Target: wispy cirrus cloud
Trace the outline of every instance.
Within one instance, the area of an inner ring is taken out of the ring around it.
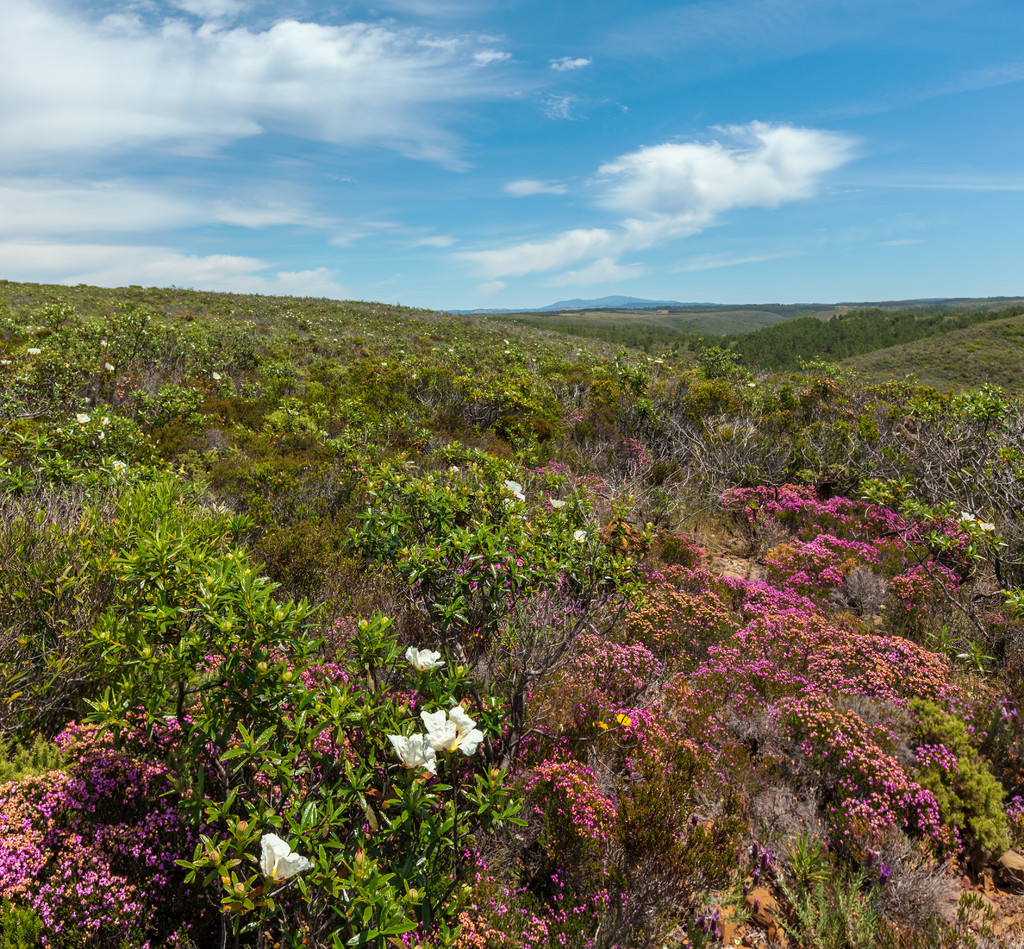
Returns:
[[[62,238],[82,234],[123,234],[183,228],[211,224],[224,224],[247,228],[295,226],[333,232],[340,224],[321,212],[296,189],[276,184],[236,189],[211,195],[210,190],[186,192],[178,188],[130,179],[81,180],[52,177],[0,176],[0,237],[43,238]]]
[[[727,144],[715,140],[708,142],[675,142],[642,148],[601,165],[593,182],[599,206],[620,216],[613,226],[572,229],[550,238],[526,241],[503,247],[461,253],[460,258],[472,263],[487,277],[496,278],[559,270],[587,260],[595,261],[592,267],[571,271],[584,280],[600,272],[611,273],[618,257],[698,233],[716,222],[723,213],[735,208],[774,209],[788,202],[810,198],[817,192],[825,175],[853,159],[857,142],[847,134],[754,122],[744,126],[719,129]]]
[[[549,96],[542,102],[542,110],[549,119],[568,120],[575,118],[574,108],[578,101],[576,96],[566,94]]]
[[[473,59],[476,64],[483,66],[495,63],[508,61],[512,59],[512,54],[506,51],[492,49],[484,49],[473,54]]]
[[[159,246],[90,243],[58,243],[15,241],[0,241],[0,272],[23,274],[23,279],[70,284],[84,283],[102,286],[123,286],[133,284],[148,286],[183,286],[235,292],[326,297],[342,299],[348,295],[331,270],[322,267],[301,271],[276,270],[260,258],[227,254],[201,255],[184,254],[170,248]]]
[[[673,268],[674,272],[689,273],[765,262],[797,256],[798,252],[792,251],[739,257],[707,254],[693,257],[683,261]]]
[[[550,286],[584,286],[635,279],[644,276],[649,272],[647,267],[641,264],[622,265],[612,258],[599,258],[583,268],[566,272],[545,282]]]
[[[515,197],[524,197],[542,194],[565,194],[567,189],[563,184],[542,181],[533,179],[521,179],[504,184],[502,191]]]
[[[411,156],[458,166],[460,142],[445,126],[444,109],[457,102],[501,97],[512,91],[501,79],[481,79],[480,65],[503,60],[509,55],[493,48],[480,49],[476,39],[459,35],[440,36],[410,27],[357,22],[338,26],[284,19],[265,29],[226,25],[220,18],[240,8],[230,0],[182,0],[180,5],[205,19],[198,25],[184,17],[168,17],[154,22],[124,13],[96,20],[50,0],[4,0],[0,14],[0,163],[9,168],[28,168],[40,162],[81,161],[84,155],[161,149],[204,154],[238,139],[273,132],[329,143],[381,145]]]

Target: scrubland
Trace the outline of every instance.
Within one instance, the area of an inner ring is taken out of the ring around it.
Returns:
[[[3,947],[420,946],[475,948],[668,946],[936,947],[1021,945],[1024,842],[1024,406],[988,384],[949,395],[904,377],[878,382],[822,362],[788,373],[762,373],[711,347],[683,365],[669,352],[640,353],[525,328],[383,305],[150,290],[0,284],[0,942]]]

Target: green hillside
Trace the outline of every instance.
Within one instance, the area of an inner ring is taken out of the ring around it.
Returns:
[[[490,315],[489,319],[558,332],[584,338],[600,339],[613,344],[629,346],[651,352],[655,350],[674,350],[684,352],[699,347],[699,337],[717,337],[726,334],[743,334],[787,320],[797,315],[812,315],[822,320],[835,312],[833,307],[795,305],[731,306],[706,305],[690,307],[668,307],[633,309],[566,310],[549,313],[530,313]]]
[[[825,320],[801,316],[752,333],[724,337],[720,344],[736,353],[745,364],[767,370],[797,369],[804,360],[820,360],[837,361],[930,337],[941,337],[953,332],[994,320],[1024,314],[1024,305],[1018,303],[996,309],[986,306],[945,306],[905,308],[890,310],[880,308],[858,309],[840,312]]]
[[[867,378],[878,382],[913,375],[921,384],[931,386],[943,391],[959,391],[986,383],[1005,387],[1018,392],[1024,391],[1024,314],[984,323],[931,338],[887,348],[846,360],[842,364],[861,371]]]

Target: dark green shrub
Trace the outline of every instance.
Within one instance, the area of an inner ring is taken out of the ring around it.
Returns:
[[[916,717],[912,732],[920,766],[915,775],[918,782],[935,795],[943,822],[958,827],[965,846],[973,855],[978,856],[1000,852],[1009,845],[1008,829],[1003,805],[1004,791],[970,739],[964,721],[946,713],[937,703],[917,698],[910,705]]]
[[[36,913],[26,907],[16,907],[6,898],[0,906],[0,949],[33,949],[40,945],[39,939],[42,933],[43,923]]]

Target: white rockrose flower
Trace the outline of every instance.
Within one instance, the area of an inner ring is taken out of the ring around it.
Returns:
[[[515,481],[507,480],[504,484],[505,489],[516,497],[521,501],[525,502],[526,499],[523,490],[522,485]]]
[[[407,737],[391,733],[388,737],[405,768],[424,770],[436,775],[436,753],[429,736],[421,734]]]
[[[440,652],[429,650],[420,650],[410,646],[405,653],[405,658],[418,670],[422,672],[428,671],[444,665]]]
[[[460,750],[466,756],[473,755],[485,735],[476,727],[476,723],[460,706],[456,705],[446,714],[442,709],[435,712],[422,712],[421,717],[427,730],[427,738],[435,751],[451,751]]]
[[[292,851],[287,842],[275,834],[266,832],[261,839],[261,847],[262,855],[261,868],[264,875],[275,881],[285,880],[308,869],[312,865],[308,859]]]

